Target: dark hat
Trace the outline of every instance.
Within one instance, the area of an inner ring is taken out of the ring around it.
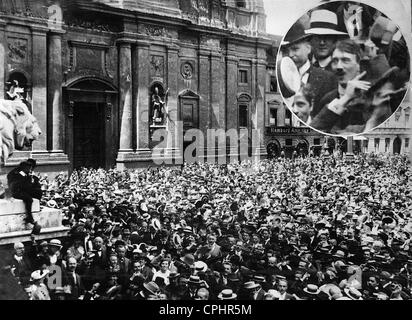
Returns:
[[[305,29],[303,25],[299,20],[298,22],[294,23],[285,36],[281,44],[281,45],[285,46],[289,46],[296,43],[306,40],[310,38],[309,34],[305,33]]]
[[[369,60],[366,69],[366,74],[362,80],[370,82],[371,86],[369,92],[374,89],[387,80],[392,73],[401,71],[397,66],[391,67],[388,61],[384,54],[380,54]]]
[[[180,275],[180,273],[175,272],[171,272],[169,275],[169,279],[173,279],[179,277]]]
[[[182,261],[189,265],[194,265],[195,261],[195,257],[191,254],[189,253],[187,254],[183,257],[180,258],[181,260]]]

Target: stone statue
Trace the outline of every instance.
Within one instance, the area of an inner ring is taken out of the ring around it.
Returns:
[[[157,85],[154,89],[154,93],[152,95],[152,100],[151,98],[152,104],[153,116],[152,121],[153,119],[153,124],[163,124],[166,111],[165,109],[167,94],[168,96],[168,89],[163,100],[159,93],[159,89]]]
[[[38,139],[41,134],[41,130],[35,117],[31,113],[27,105],[29,103],[24,100],[19,98],[14,100],[8,100],[0,99],[0,158],[3,162],[7,160],[9,156],[13,153],[14,149],[21,149],[26,146],[30,147],[33,141]]]

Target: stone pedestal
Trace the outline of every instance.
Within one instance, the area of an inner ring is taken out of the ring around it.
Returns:
[[[0,200],[0,245],[18,242],[19,241],[29,241],[33,225],[24,223],[25,213],[24,201],[12,198],[7,200]],[[60,209],[44,208],[40,208],[39,201],[34,199],[32,207],[32,211],[34,219],[41,227],[41,234],[36,236],[36,239],[45,239],[49,238],[62,237],[67,235],[69,228],[62,226],[62,221],[63,215]]]

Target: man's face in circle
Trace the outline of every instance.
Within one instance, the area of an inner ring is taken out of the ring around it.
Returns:
[[[308,60],[308,57],[311,51],[311,47],[309,43],[309,42],[304,41],[306,42],[301,42],[293,44],[286,48],[287,55],[294,61],[295,65],[299,68],[305,64]]]
[[[333,51],[335,48],[336,41],[336,37],[332,35],[314,35],[311,40],[311,44],[313,49],[313,51],[315,58],[319,60],[326,59],[327,57],[332,55]]]
[[[300,92],[299,92],[295,95],[294,100],[294,102],[292,107],[292,111],[298,116],[298,118],[305,122],[307,122],[309,118],[310,113],[312,110],[312,106],[310,102],[305,99],[304,95]]]
[[[332,56],[332,68],[336,75],[340,84],[345,84],[356,77],[360,70],[360,66],[358,62],[355,54],[348,53],[340,50],[339,49],[335,49]]]

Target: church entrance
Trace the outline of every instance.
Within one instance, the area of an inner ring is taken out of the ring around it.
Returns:
[[[105,168],[105,147],[106,149],[105,136],[104,109],[104,104],[100,103],[95,103],[79,102],[74,104],[73,131],[73,165],[74,169],[78,169],[82,167],[95,168]]]
[[[70,163],[70,170],[84,168],[100,168],[109,169],[114,165],[117,154],[118,146],[118,138],[117,128],[118,116],[115,110],[117,91],[109,84],[103,81],[96,79],[83,79],[65,88],[64,95],[64,101],[66,113],[66,148]]]

